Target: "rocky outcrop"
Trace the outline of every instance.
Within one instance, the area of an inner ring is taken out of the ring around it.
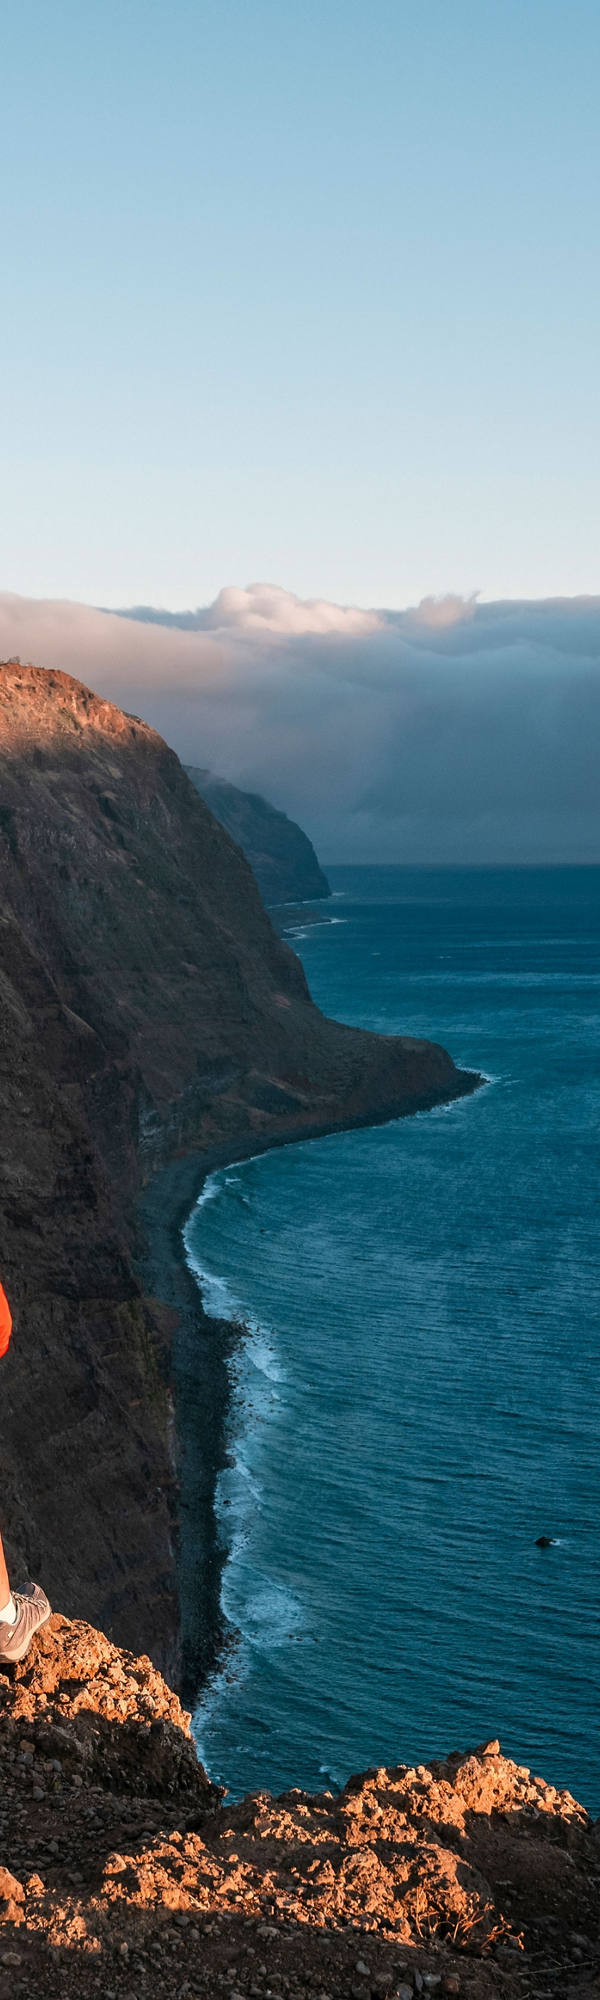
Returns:
[[[481,2000],[555,1994],[591,2000],[598,1982],[598,1830],[573,1798],[502,1756],[496,1742],[412,1769],[403,1764],[354,1776],[338,1796],[290,1791],[276,1800],[263,1791],[230,1806],[197,1763],[186,1715],[149,1661],[118,1651],[93,1629],[55,1617],[13,1679],[0,1673],[0,1996],[18,1990],[55,1995],[207,1995],[227,1992],[233,2000],[260,2000],[269,1994],[299,2000],[309,1991],[324,2000],[405,2000],[452,1995]]]
[[[415,1108],[473,1087],[436,1045],[359,1033],[325,1020],[311,1002],[300,962],[272,931],[249,866],[190,784],[177,758],[154,732],[67,676],[9,662],[0,668],[0,1268],[15,1316],[13,1344],[2,1366],[0,1452],[1,1519],[14,1569],[40,1575],[53,1598],[175,1672],[178,1648],[170,1349],[180,1310],[150,1259],[143,1288],[137,1273],[145,1247],[135,1209],[140,1189],[171,1161],[191,1161],[185,1184],[161,1194],[160,1224],[166,1227],[184,1199],[190,1205],[206,1158]],[[209,1380],[205,1399],[211,1421],[220,1417]]]
[[[275,904],[329,897],[331,891],[309,838],[297,824],[259,795],[242,790],[208,770],[185,766],[188,776],[215,816],[242,850],[249,861],[265,904]]]

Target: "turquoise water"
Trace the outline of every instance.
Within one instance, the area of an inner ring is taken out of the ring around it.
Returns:
[[[198,1707],[194,1728],[207,1767],[236,1794],[257,1787],[337,1787],[352,1771],[375,1763],[422,1760],[499,1734],[503,1748],[600,1811],[600,1759],[597,1732],[600,1555],[598,1229],[600,870],[331,870],[334,921],[296,938],[313,993],[322,1008],[351,1022],[441,1039],[460,1063],[485,1071],[491,1081],[473,1097],[412,1119],[290,1147],[212,1175],[186,1234],[208,1307],[247,1320],[233,1369],[230,1461],[217,1494],[220,1531],[227,1550],[222,1602],[240,1640]],[[547,1551],[534,1546],[540,1533],[557,1538]]]

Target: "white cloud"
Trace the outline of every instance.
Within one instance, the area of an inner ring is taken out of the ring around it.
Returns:
[[[331,635],[350,636],[376,630],[380,621],[377,613],[357,608],[340,606],[321,600],[302,600],[278,586],[256,583],[244,588],[230,586],[222,589],[206,614],[207,628],[216,631],[236,630],[243,633],[279,636]]]
[[[301,600],[275,585],[224,588],[211,606],[178,617],[146,610],[126,617],[75,604],[0,596],[0,657],[16,654],[67,671],[155,724],[183,757],[265,793],[307,826],[324,858],[403,860],[600,859],[597,752],[600,729],[600,599],[483,604],[449,595],[400,613]]]

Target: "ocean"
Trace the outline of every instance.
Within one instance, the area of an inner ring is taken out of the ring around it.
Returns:
[[[336,1790],[352,1772],[376,1764],[422,1761],[499,1736],[503,1750],[600,1812],[600,1749],[597,1731],[600,1585],[598,1220],[600,916],[600,869],[424,869],[347,867],[328,870],[334,893],[323,924],[296,926],[295,942],[317,1004],[340,1020],[432,1038],[489,1080],[473,1097],[408,1119],[293,1145],[210,1175],[184,1235],[208,1310],[246,1323],[232,1360],[228,1464],[217,1491],[218,1530],[226,1552],[222,1604],[237,1640],[198,1702],[193,1728],[209,1773],[236,1796],[254,1788]]]

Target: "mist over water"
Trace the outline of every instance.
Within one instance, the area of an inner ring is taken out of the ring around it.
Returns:
[[[313,928],[297,941],[314,997],[327,1012],[363,1025],[431,1036],[492,1080],[476,1096],[415,1118],[293,1146],[211,1175],[185,1236],[209,1309],[244,1318],[249,1328],[232,1364],[230,1462],[218,1486],[219,1530],[229,1554],[223,1581],[224,1608],[240,1640],[198,1707],[194,1729],[209,1771],[236,1794],[258,1786],[335,1787],[367,1764],[428,1758],[500,1734],[502,1747],[600,1811],[597,1693],[600,1583],[598,1225],[600,869],[462,870],[330,869],[338,922]],[[547,1551],[534,1546],[542,1533],[556,1539]]]

